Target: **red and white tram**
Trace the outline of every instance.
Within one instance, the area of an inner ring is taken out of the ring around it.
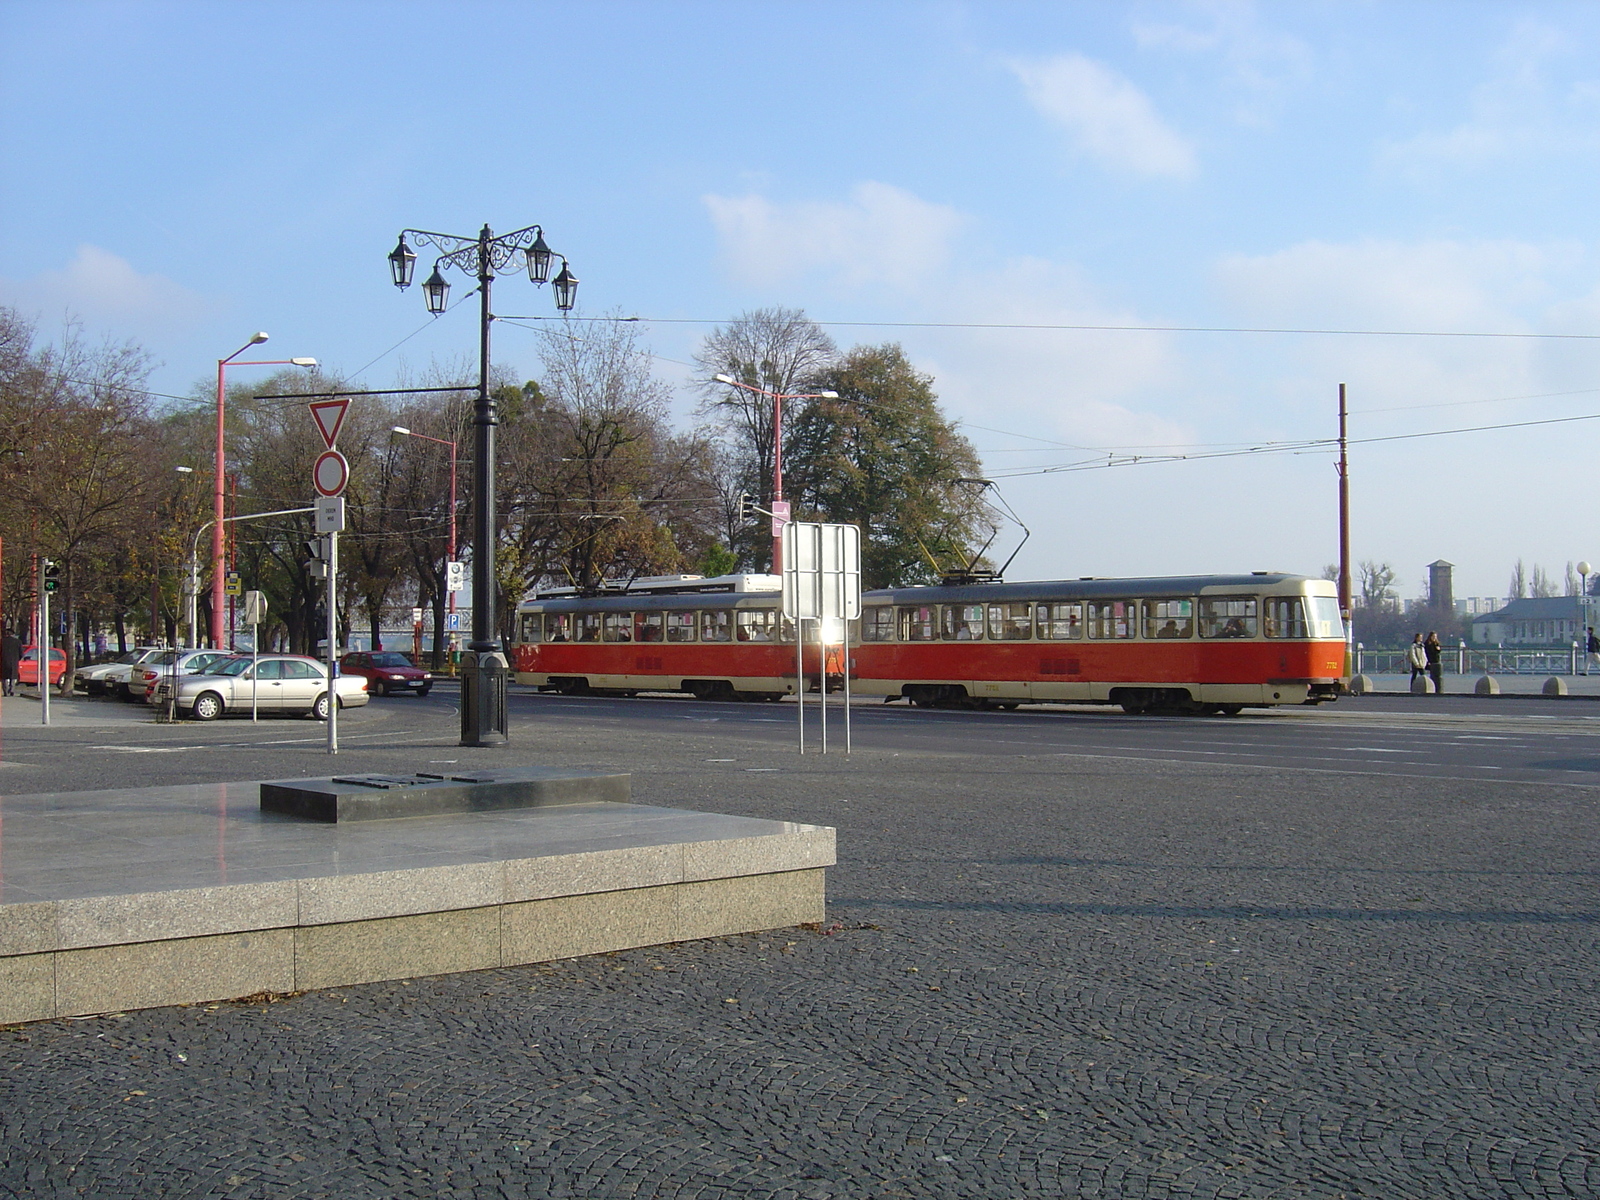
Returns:
[[[1242,708],[1332,701],[1345,689],[1345,642],[1333,583],[1275,572],[1244,575],[967,584],[886,589],[863,594],[861,621],[851,623],[847,654],[830,653],[829,687],[848,658],[852,692],[929,706],[1016,706],[1030,702],[1118,704],[1128,711],[1239,712]],[[778,580],[770,575],[710,578],[678,577],[637,581],[626,590],[583,596],[570,592],[543,595],[519,605],[519,638],[512,651],[516,681],[555,691],[688,692],[702,698],[778,699],[797,690],[793,628],[779,613]],[[819,687],[820,662],[807,629],[807,688]]]

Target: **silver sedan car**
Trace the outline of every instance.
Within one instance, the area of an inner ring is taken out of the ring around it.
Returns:
[[[178,677],[176,707],[201,721],[213,720],[227,713],[250,712],[253,699],[260,712],[302,712],[324,721],[329,716],[330,708],[326,665],[312,658],[293,655],[263,655],[256,659],[238,656],[215,664],[204,673]],[[344,709],[368,704],[367,680],[354,676],[340,676],[334,680],[338,704]]]

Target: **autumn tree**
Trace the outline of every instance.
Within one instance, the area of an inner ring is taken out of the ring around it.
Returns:
[[[915,370],[897,344],[856,347],[817,379],[823,389],[838,392],[838,400],[814,400],[796,417],[786,450],[788,480],[799,518],[858,524],[862,530],[863,587],[884,587],[936,581],[944,568],[962,565],[993,536],[994,520],[971,481],[982,473],[976,451],[942,414],[929,377]]]

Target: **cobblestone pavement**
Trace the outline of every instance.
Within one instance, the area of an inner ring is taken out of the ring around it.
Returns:
[[[837,825],[841,841],[826,926],[674,945],[547,965],[0,1029],[0,1197],[775,1197],[1471,1197],[1600,1195],[1596,862],[1599,788],[1423,780],[1072,757],[860,753],[808,759],[701,727],[682,735],[546,732],[543,761],[633,761],[640,800]]]

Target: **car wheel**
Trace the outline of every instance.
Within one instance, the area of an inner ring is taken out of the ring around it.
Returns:
[[[125,701],[131,701],[132,697],[131,691],[127,683],[120,682],[115,685],[114,692],[117,699]]]
[[[216,692],[205,692],[196,698],[192,710],[194,718],[201,721],[208,721],[217,719],[224,710],[223,700]]]
[[[387,684],[382,682],[376,682],[372,685],[372,689],[378,697],[386,697],[389,693],[389,688]]]
[[[420,687],[415,694],[420,698],[426,697],[431,689],[431,684]]]
[[[317,697],[311,710],[311,716],[315,719],[324,721],[329,719],[331,707],[329,693],[323,693]]]

